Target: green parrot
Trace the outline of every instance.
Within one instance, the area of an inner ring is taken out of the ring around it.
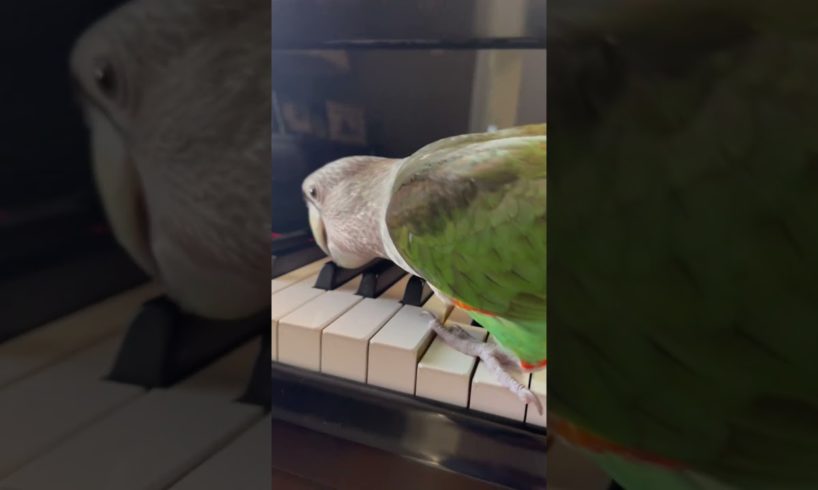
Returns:
[[[430,317],[431,327],[447,344],[464,353],[481,358],[502,383],[526,403],[532,403],[542,413],[541,401],[509,374],[513,369],[528,372],[545,368],[546,359],[546,125],[534,124],[485,133],[454,136],[429,144],[407,158],[349,157],[331,162],[308,176],[302,185],[316,242],[340,267],[358,267],[377,257],[388,259],[410,273],[423,278],[447,306],[441,318]],[[497,344],[479,342],[458,326],[445,324],[455,305],[463,309],[492,334]]]
[[[818,203],[818,4],[802,2],[796,16],[793,2],[674,2],[654,0],[617,2],[616,8],[599,8],[580,23],[556,22],[564,28],[549,43],[549,128],[551,133],[549,243],[549,340],[554,349],[549,359],[549,431],[582,448],[626,490],[818,490]]]

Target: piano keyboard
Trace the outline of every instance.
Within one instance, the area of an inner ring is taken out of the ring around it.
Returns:
[[[450,459],[446,463],[471,476],[496,483],[541,488],[545,482],[545,446],[546,418],[525,405],[498,382],[479,360],[456,351],[436,337],[422,311],[427,310],[439,315],[444,306],[438,298],[428,293],[408,300],[411,283],[419,279],[403,274],[379,294],[364,298],[360,288],[374,270],[385,271],[383,261],[371,266],[332,288],[321,287],[321,276],[338,267],[324,258],[304,265],[271,281],[271,350],[273,377],[273,416],[299,425],[401,452],[436,453],[435,459]],[[407,448],[406,433],[394,433],[395,427],[378,427],[380,417],[436,435],[426,440],[415,439],[416,448]],[[518,373],[518,380],[530,388],[546,404],[546,372],[542,371],[532,374]],[[484,445],[481,451],[499,454],[489,471],[469,459],[466,441]],[[456,308],[448,321],[458,323],[478,339],[494,342],[484,329],[472,325],[466,312]],[[448,420],[439,427],[434,421]],[[387,433],[373,437],[379,430]]]
[[[283,364],[462,407],[545,428],[545,418],[522,403],[498,382],[481,361],[456,351],[437,338],[422,313],[424,309],[439,315],[445,306],[434,294],[420,307],[401,303],[410,276],[406,275],[376,298],[365,298],[357,293],[364,275],[358,275],[335,289],[327,291],[314,287],[321,269],[330,262],[326,259],[321,259],[273,280],[271,300],[272,360]],[[517,380],[527,386],[546,404],[545,370],[530,374],[517,373]],[[472,321],[465,311],[455,308],[448,321],[458,323],[478,339],[486,340],[487,333],[484,329],[468,325]]]
[[[0,454],[0,488],[19,490],[50,490],[56,487],[88,490],[129,489],[253,489],[270,487],[270,420],[262,406],[237,401],[244,391],[259,352],[259,339],[249,340],[184,379],[164,388],[146,389],[137,385],[107,380],[131,321],[144,303],[162,293],[158,286],[146,284],[109,298],[0,343]]]

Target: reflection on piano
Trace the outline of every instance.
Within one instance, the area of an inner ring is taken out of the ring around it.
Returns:
[[[520,488],[545,488],[546,419],[523,404],[493,378],[478,360],[455,351],[435,337],[420,309],[439,314],[444,306],[418,278],[409,275],[388,261],[377,261],[352,272],[338,267],[327,259],[309,260],[303,251],[315,246],[306,235],[299,245],[290,243],[276,261],[290,263],[289,271],[279,270],[271,282],[271,351],[273,379],[272,417],[344,440],[353,445],[362,444],[459,475],[475,485],[477,481]],[[518,375],[546,403],[545,371]],[[476,337],[486,339],[487,333],[460,310],[455,310],[449,321],[461,322]],[[274,444],[274,467],[279,457],[287,458],[285,446],[277,450]]]
[[[0,338],[0,430],[4,444],[0,444],[0,488],[35,490],[57,488],[81,488],[86,490],[167,488],[176,489],[270,488],[269,461],[270,419],[264,406],[269,399],[269,341],[260,334],[268,331],[265,320],[235,322],[232,339],[224,337],[224,327],[182,314],[164,298],[160,287],[134,275],[135,267],[119,249],[108,247],[96,248],[96,254],[80,254],[61,263],[20,274],[1,284],[10,290],[38,279],[48,296],[41,302],[50,321],[35,323],[30,306],[39,295],[34,295],[3,323],[8,338]],[[158,342],[160,336],[140,338],[153,342],[139,344],[139,331],[150,330],[150,322],[163,328],[169,342]],[[122,379],[113,366],[125,367],[137,380]],[[258,365],[263,367],[264,377],[254,376]]]

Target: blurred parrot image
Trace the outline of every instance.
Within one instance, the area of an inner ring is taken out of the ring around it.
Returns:
[[[410,273],[425,279],[447,307],[442,318],[430,318],[432,328],[447,344],[464,353],[481,358],[504,385],[526,403],[532,403],[542,412],[540,400],[511,376],[509,370],[532,371],[546,367],[546,130],[543,123],[480,134],[468,134],[446,138],[425,146],[407,158],[347,157],[331,162],[308,176],[302,184],[315,240],[338,265],[350,268],[359,267],[378,257],[388,259]],[[479,342],[459,326],[445,324],[455,305],[463,309],[489,331],[498,344]]]
[[[254,314],[269,304],[270,162],[270,4],[265,0],[133,0],[120,6],[86,30],[77,41],[70,56],[70,68],[91,137],[93,169],[104,208],[116,238],[138,264],[163,285],[167,293],[185,312],[213,319],[236,319]]]
[[[584,450],[626,490],[805,490],[818,488],[818,191],[818,3],[627,1],[580,12],[548,12],[558,28],[549,34],[549,127],[552,144],[549,165],[549,375],[549,432]]]

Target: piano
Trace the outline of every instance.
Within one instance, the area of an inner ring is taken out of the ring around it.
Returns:
[[[410,276],[389,261],[378,261],[355,271],[340,268],[326,258],[292,260],[292,269],[271,279],[271,350],[273,385],[272,410],[273,418],[373,447],[461,475],[463,479],[521,488],[546,488],[546,418],[527,407],[498,383],[479,361],[455,351],[435,337],[421,313],[422,308],[439,314],[444,306],[418,277]],[[545,370],[532,374],[520,374],[520,380],[546,402]],[[477,338],[486,339],[487,333],[458,308],[448,320],[462,324]],[[299,250],[309,250],[316,246],[305,236]],[[277,260],[300,253],[289,250]],[[277,453],[274,443],[274,466]]]

